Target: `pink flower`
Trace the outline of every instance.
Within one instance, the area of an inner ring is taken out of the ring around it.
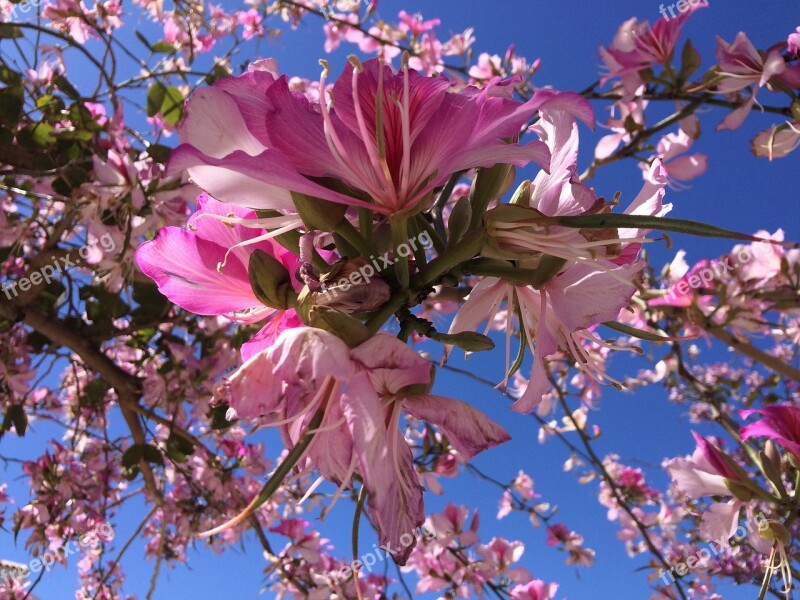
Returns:
[[[238,322],[251,323],[270,318],[262,330],[242,348],[243,359],[247,359],[254,351],[271,342],[283,328],[300,324],[294,310],[282,311],[264,305],[254,294],[249,279],[249,256],[258,248],[279,260],[291,276],[299,267],[299,258],[272,240],[258,241],[259,230],[236,224],[229,224],[230,221],[254,219],[256,213],[234,206],[225,205],[204,194],[198,198],[198,210],[188,221],[188,231],[177,227],[162,228],[154,239],[141,245],[136,252],[137,263],[142,272],[156,282],[160,292],[181,308],[200,315],[224,315]],[[296,278],[291,281],[297,292],[303,287]]]
[[[656,157],[661,159],[670,178],[686,181],[702,175],[707,170],[708,162],[708,157],[702,153],[686,154],[695,140],[682,129],[677,132],[668,134],[658,141]]]
[[[404,32],[409,32],[416,37],[425,33],[431,31],[441,23],[440,19],[436,18],[425,21],[420,14],[416,14],[412,15],[401,9],[398,15],[400,20],[399,29]]]
[[[254,37],[262,37],[264,32],[262,24],[262,18],[256,9],[251,9],[247,11],[241,11],[237,13],[237,21],[243,28],[243,36],[244,40],[248,40]]]
[[[545,584],[542,580],[535,579],[526,584],[515,586],[511,591],[511,596],[512,600],[553,600],[558,588],[558,584],[554,583]]]
[[[552,151],[550,173],[540,172],[530,186],[529,212],[505,204],[495,209],[500,216],[487,218],[489,234],[502,257],[508,251],[532,259],[543,254],[562,259],[564,264],[560,271],[539,287],[512,285],[493,277],[486,278],[476,285],[450,325],[450,333],[475,330],[482,321],[493,322],[504,300],[508,306],[517,303],[529,346],[534,353],[533,370],[527,389],[511,407],[525,414],[541,403],[550,386],[544,361],[558,352],[564,352],[573,358],[583,373],[596,381],[608,381],[619,384],[605,373],[602,363],[583,345],[588,342],[604,344],[590,330],[597,324],[615,319],[621,309],[627,306],[636,288],[635,282],[644,265],[636,258],[647,230],[619,229],[616,237],[602,240],[588,240],[579,230],[553,226],[544,229],[534,223],[537,213],[548,216],[577,215],[588,212],[599,201],[592,190],[581,184],[576,172],[578,141],[576,116],[591,123],[591,111],[584,100],[575,94],[551,94],[551,98],[542,104],[541,117],[536,129]],[[662,204],[666,175],[659,161],[655,161],[648,173],[645,186],[625,211],[629,214],[663,215],[671,206]],[[504,221],[502,209],[509,209],[520,216],[518,221]],[[506,319],[507,335],[510,335],[511,319]]]
[[[770,160],[777,158],[783,158],[800,146],[800,125],[796,123],[787,123],[780,126],[774,126],[756,135],[751,142],[751,147],[752,151],[756,156],[768,158]]]
[[[725,478],[738,479],[720,456],[720,451],[706,440],[697,434],[693,432],[697,445],[695,451],[691,457],[670,459],[666,464],[668,472],[678,490],[692,498],[698,499],[707,496],[730,496],[731,492],[725,483]]]
[[[308,326],[283,331],[273,345],[253,356],[225,383],[224,392],[236,414],[243,418],[263,417],[265,421],[280,426],[285,445],[293,448],[317,411],[324,410],[324,418],[307,453],[310,462],[325,478],[338,482],[342,488],[349,486],[355,473],[360,476],[368,490],[369,515],[378,530],[381,546],[388,546],[397,563],[404,563],[414,546],[414,530],[424,522],[423,494],[414,468],[412,453],[399,428],[402,412],[436,425],[466,459],[485,449],[510,439],[505,430],[465,403],[449,398],[411,391],[410,386],[428,386],[431,381],[431,365],[394,336],[382,332],[352,350],[333,334]]]
[[[641,22],[634,17],[622,23],[610,47],[600,47],[600,54],[608,73],[600,80],[603,84],[613,78],[620,77],[628,100],[642,83],[639,71],[659,64],[667,65],[672,56],[683,26],[691,14],[702,5],[696,5],[689,12],[683,13],[671,19],[660,19],[651,28],[646,20]]]
[[[536,112],[546,95],[538,94],[523,104],[469,86],[456,94],[449,91],[451,83],[443,77],[424,77],[409,68],[398,74],[375,59],[357,67],[349,64],[332,88],[333,106],[312,104],[308,99],[290,92],[286,76],[276,80],[260,71],[222,80],[190,100],[181,133],[183,144],[173,153],[172,168],[187,168],[196,183],[221,201],[230,201],[253,208],[290,208],[290,190],[349,205],[368,207],[383,214],[420,210],[430,199],[430,191],[446,182],[453,172],[502,163],[523,165],[533,160],[547,167],[550,158],[545,145],[537,141],[524,145],[506,143],[504,139],[518,135],[523,124]],[[332,177],[356,191],[351,197],[315,182]]]
[[[743,441],[755,437],[766,437],[774,440],[792,453],[796,458],[800,459],[800,408],[795,406],[785,404],[768,406],[762,409],[749,409],[739,412],[743,419],[755,414],[760,415],[763,419],[740,428],[740,434]]]
[[[788,46],[788,50],[791,55],[797,56],[800,51],[800,26],[797,27],[795,32],[791,33],[788,37],[787,42]]]
[[[728,129],[732,130],[737,129],[746,118],[755,102],[757,92],[762,87],[774,76],[779,75],[784,72],[786,66],[783,58],[777,49],[771,50],[765,60],[754,47],[744,32],[739,32],[733,43],[729,44],[720,37],[717,38],[717,56],[722,80],[717,86],[718,90],[723,93],[735,92],[754,84],[755,88],[751,93],[749,99],[737,109],[733,111],[717,126],[718,130]]]

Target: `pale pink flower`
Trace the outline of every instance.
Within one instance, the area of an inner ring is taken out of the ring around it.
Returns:
[[[390,547],[390,552],[398,563],[404,563],[413,548],[413,533],[424,521],[422,490],[414,468],[412,452],[401,433],[400,420],[403,413],[438,426],[465,460],[485,449],[508,440],[509,436],[502,428],[465,403],[450,398],[411,391],[411,386],[427,386],[431,381],[431,365],[393,335],[380,333],[353,349],[331,333],[308,327],[299,327],[281,332],[273,345],[253,356],[225,382],[221,392],[228,400],[235,414],[242,418],[262,418],[265,422],[280,426],[285,445],[289,448],[295,445],[316,412],[323,409],[324,416],[307,454],[310,465],[316,467],[324,478],[338,482],[342,488],[350,485],[354,475],[359,474],[368,490],[369,515],[378,530],[381,545]]]
[[[717,126],[718,130],[728,129],[732,130],[737,129],[746,118],[754,105],[758,90],[765,85],[772,77],[783,73],[786,67],[784,60],[780,52],[776,49],[771,50],[765,59],[754,47],[744,32],[739,32],[732,43],[725,42],[721,37],[717,37],[717,58],[722,79],[717,85],[717,89],[723,93],[729,93],[736,92],[752,85],[755,86],[747,101],[727,115],[723,121]]]

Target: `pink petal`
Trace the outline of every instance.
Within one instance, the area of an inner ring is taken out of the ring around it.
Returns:
[[[157,283],[159,291],[177,305],[193,313],[204,315],[219,315],[263,306],[255,296],[250,285],[246,267],[234,256],[230,256],[222,274],[216,266],[223,261],[226,249],[213,242],[201,239],[192,233],[173,227],[160,229],[155,239],[144,243],[137,249],[136,258],[139,268]]]
[[[412,453],[402,436],[395,420],[390,420],[388,432],[380,400],[365,373],[359,373],[351,380],[346,394],[342,399],[342,404],[353,439],[354,449],[358,456],[361,473],[368,491],[369,515],[377,529],[381,546],[388,547],[396,563],[405,564],[416,542],[415,531],[425,520],[422,492],[413,464]]]
[[[240,112],[236,102],[232,96],[215,86],[198,89],[187,104],[186,115],[179,128],[181,142],[189,144],[205,154],[217,158],[221,158],[237,150],[243,151],[255,157],[267,148],[252,135]]]
[[[366,371],[375,390],[382,395],[396,394],[403,388],[410,385],[421,384],[427,385],[431,379],[431,365],[417,354],[414,350],[391,334],[385,333],[379,333],[351,351],[351,358],[362,366]]]
[[[730,539],[736,531],[742,505],[740,501],[732,500],[727,503],[714,503],[703,512],[699,533],[705,539],[711,540]]]
[[[484,450],[510,440],[510,435],[499,425],[471,406],[458,400],[434,395],[414,395],[405,397],[403,401],[404,410],[416,418],[437,425],[447,437],[456,449],[467,459]]]
[[[687,181],[699,176],[706,172],[708,165],[708,157],[702,153],[696,153],[688,156],[683,156],[675,159],[666,164],[666,168],[669,175],[675,179]]]

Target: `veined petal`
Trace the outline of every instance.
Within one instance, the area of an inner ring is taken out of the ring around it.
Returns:
[[[252,135],[240,112],[236,101],[229,94],[215,86],[198,89],[187,104],[186,116],[179,127],[179,134],[182,143],[189,144],[201,152],[215,158],[221,158],[238,150],[254,156],[262,153],[267,148]]]
[[[374,389],[382,395],[392,395],[397,393],[406,386],[418,384],[429,384],[431,365],[417,354],[414,350],[391,334],[385,333],[379,333],[351,351],[351,358],[359,363],[367,372]]]
[[[616,319],[621,309],[627,306],[636,288],[633,282],[643,267],[643,262],[615,267],[613,270],[617,277],[586,264],[574,265],[549,281],[545,287],[551,299],[549,308],[560,323],[570,332],[587,328],[602,322]]]
[[[342,404],[353,439],[353,447],[358,457],[361,473],[368,491],[369,516],[378,530],[381,547],[388,546],[396,563],[405,564],[416,540],[414,532],[424,521],[424,510],[422,492],[413,464],[412,454],[402,435],[394,418],[385,419],[380,400],[365,373],[359,373],[350,382],[346,393],[342,399]],[[387,419],[390,427],[387,432]]]
[[[220,201],[256,209],[295,211],[289,190],[348,205],[367,207],[379,211],[373,204],[340,194],[315,183],[298,173],[278,150],[269,149],[254,157],[239,150],[220,159],[213,158],[184,143],[173,151],[169,166],[170,171],[186,170],[197,185]]]
[[[154,240],[143,243],[137,250],[136,259],[140,269],[157,283],[159,291],[177,305],[193,313],[204,315],[219,315],[263,306],[255,296],[250,285],[246,268],[237,257],[230,257],[223,271],[219,271],[217,267],[224,260],[226,249],[216,243],[202,239],[190,232],[174,227],[161,228]]]
[[[403,398],[403,409],[416,418],[437,425],[447,437],[456,449],[467,459],[484,450],[510,440],[510,435],[499,425],[471,406],[456,399],[435,395],[411,395]]]

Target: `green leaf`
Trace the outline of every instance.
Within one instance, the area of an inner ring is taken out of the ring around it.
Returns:
[[[152,45],[150,49],[153,53],[157,53],[174,54],[176,50],[175,46],[165,41],[159,41]]]
[[[693,46],[691,40],[687,39],[684,45],[682,53],[682,66],[678,76],[681,80],[686,81],[700,66],[701,62],[699,54]]]
[[[156,162],[162,164],[166,164],[171,154],[172,148],[161,144],[150,144],[147,149],[148,155]]]
[[[643,215],[634,215],[619,213],[553,217],[542,217],[539,221],[543,224],[551,223],[576,228],[635,228],[677,232],[698,236],[731,239],[755,242],[764,240],[758,237],[691,220]],[[769,242],[792,248],[797,248],[799,244],[791,242]]]
[[[15,87],[0,90],[0,123],[13,129],[17,124],[21,117],[23,105],[23,100],[22,89]]]
[[[465,196],[457,201],[452,211],[448,220],[448,244],[452,245],[458,242],[468,230],[472,219],[472,212],[471,201],[469,197]]]
[[[153,52],[153,47],[145,37],[140,31],[137,30],[134,32],[137,38],[146,48],[152,52]]]
[[[145,444],[142,449],[142,458],[147,462],[153,464],[160,465],[164,465],[164,459],[162,454],[160,450],[155,446],[151,444]]]
[[[76,102],[71,105],[69,111],[70,120],[76,129],[88,129],[86,130],[96,131],[101,128],[87,107],[82,103]]]
[[[27,427],[27,416],[24,411],[23,406],[18,404],[8,406],[4,417],[2,430],[5,432],[10,431],[12,426],[13,426],[18,436],[22,438],[25,434]]]
[[[660,342],[677,341],[694,338],[676,337],[671,337],[647,331],[614,321],[609,321],[602,324],[608,328],[626,335],[647,341]]]
[[[238,419],[230,420],[232,421],[227,420],[226,416],[229,409],[229,405],[223,403],[215,406],[210,409],[208,416],[211,422],[211,428],[217,431],[221,431],[229,428],[237,423]]]
[[[97,379],[88,383],[84,389],[82,400],[85,399],[88,404],[97,405],[101,403],[110,387],[103,379]]]
[[[174,461],[180,463],[186,462],[189,456],[193,454],[195,450],[194,444],[183,437],[172,432],[167,439],[167,455]]]
[[[121,461],[122,466],[127,467],[131,467],[137,464],[141,461],[143,454],[143,445],[139,444],[134,444],[125,451],[122,456]]]
[[[153,117],[161,111],[166,96],[167,90],[166,86],[160,82],[156,82],[149,86],[147,97],[147,114],[149,117]]]
[[[7,66],[3,65],[4,66],[0,66],[0,82],[10,86],[17,86],[21,83],[22,79],[21,74],[11,69]]]
[[[454,334],[446,334],[435,332],[430,332],[429,336],[436,341],[445,344],[456,346],[468,352],[474,352],[490,350],[494,348],[495,344],[489,337],[477,332],[468,331]]]
[[[55,143],[56,139],[53,134],[54,130],[53,126],[44,122],[30,124],[17,134],[18,140],[24,143],[31,143],[38,146],[43,147],[51,145]]]
[[[53,77],[53,82],[59,90],[60,89],[66,96],[75,101],[80,101],[82,98],[78,91],[63,74],[58,74]]]
[[[180,121],[183,115],[183,109],[184,97],[180,89],[175,86],[171,86],[165,90],[165,94],[161,110],[164,120],[169,124],[174,126]]]

